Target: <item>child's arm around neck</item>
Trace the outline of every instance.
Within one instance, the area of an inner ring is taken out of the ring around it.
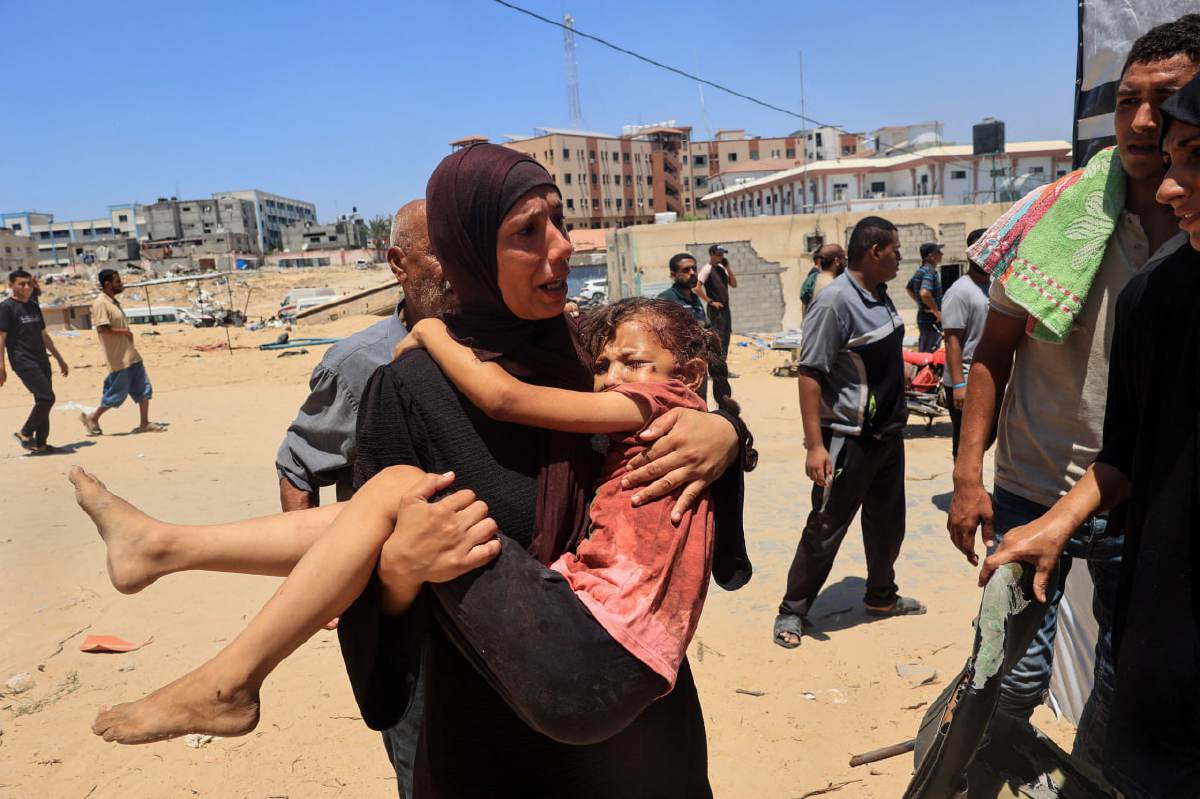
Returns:
[[[442,320],[432,318],[419,321],[396,349],[396,357],[412,349],[424,348],[456,387],[477,407],[491,418],[501,421],[566,432],[589,433],[608,433],[631,432],[642,429],[649,420],[650,409],[628,396],[616,392],[588,393],[526,384],[513,376],[497,363],[480,361],[471,349],[451,338]]]

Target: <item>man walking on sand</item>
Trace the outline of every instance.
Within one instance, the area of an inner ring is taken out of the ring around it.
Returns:
[[[100,404],[91,414],[81,413],[80,418],[89,435],[102,435],[99,420],[104,413],[123,404],[126,398],[132,398],[139,405],[140,423],[132,432],[160,432],[164,427],[150,422],[149,411],[152,388],[141,357],[136,348],[127,318],[116,296],[123,291],[122,279],[115,270],[105,269],[100,271],[98,277],[101,293],[91,305],[91,316],[105,353],[109,372],[104,382]]]
[[[886,291],[886,282],[896,276],[901,256],[897,227],[883,218],[870,216],[858,221],[848,242],[848,269],[829,284],[809,308],[803,322],[798,383],[808,475],[813,482],[812,507],[788,574],[787,585],[774,626],[774,643],[789,649],[800,645],[804,622],[828,576],[841,543],[859,507],[868,570],[864,603],[868,615],[889,616],[925,613],[925,606],[914,598],[898,596],[894,567],[905,535],[904,452],[903,430],[907,420],[902,357],[904,325]]]
[[[55,450],[47,442],[50,412],[55,400],[52,385],[52,374],[47,351],[57,360],[62,376],[66,377],[70,369],[46,331],[40,307],[33,297],[35,282],[31,274],[23,270],[14,270],[9,277],[11,297],[0,303],[0,387],[6,383],[5,354],[11,363],[14,371],[34,397],[34,406],[22,428],[13,434],[22,447],[34,454],[44,454]]]
[[[952,541],[974,565],[977,528],[989,550],[1009,532],[1042,516],[1081,479],[1100,451],[1117,296],[1133,277],[1153,269],[1187,242],[1170,208],[1155,201],[1165,167],[1159,147],[1162,102],[1200,72],[1200,14],[1190,14],[1150,30],[1133,44],[1117,88],[1114,121],[1117,146],[1093,155],[1086,168],[1069,174],[1035,197],[1038,202],[1020,201],[971,248],[970,257],[992,272],[989,314],[970,369],[948,526]],[[1045,620],[1027,653],[1003,680],[998,706],[1010,715],[1027,719],[1043,700],[1051,679],[1058,607],[1073,559],[1085,560],[1094,584],[1093,607],[1098,625],[1093,691],[1082,713],[1072,754],[1100,765],[1115,685],[1112,635],[1122,574],[1123,531],[1103,513],[1088,517],[1071,535],[1050,586]],[[994,493],[989,497],[982,480],[983,454],[999,403]],[[1090,238],[1064,235],[1084,221]]]

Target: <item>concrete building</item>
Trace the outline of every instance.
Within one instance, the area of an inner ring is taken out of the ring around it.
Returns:
[[[69,221],[56,221],[53,214],[30,211],[0,213],[0,227],[7,227],[17,235],[30,238],[37,247],[36,271],[40,273],[59,270],[72,265],[70,244],[80,242],[91,242],[116,237],[137,240],[145,234],[145,207],[135,202],[109,206],[107,217]]]
[[[850,158],[808,163],[748,181],[726,186],[703,197],[713,219],[815,213],[845,213],[1011,201],[1038,186],[1065,174],[1071,167],[1071,145],[1065,141],[1008,142],[1003,157],[973,156],[971,145],[943,145],[866,158]]]
[[[665,225],[641,226],[607,232],[608,291],[610,300],[656,293],[670,283],[668,261],[673,254],[685,249],[706,259],[708,247],[716,242],[727,248],[730,262],[738,277],[739,288],[731,294],[735,332],[770,332],[799,327],[801,319],[800,287],[811,265],[811,252],[823,243],[839,243],[845,246],[855,223],[869,212],[837,212],[832,213],[691,221]],[[966,234],[976,228],[988,226],[1009,208],[1007,203],[890,210],[883,214],[899,228],[903,261],[889,293],[902,312],[915,313],[915,307],[902,288],[919,263],[919,244],[927,240],[943,243],[946,263],[965,262]]]
[[[647,139],[611,136],[603,133],[538,127],[539,135],[524,138],[512,136],[504,145],[528,154],[534,158],[552,174],[563,196],[566,229],[603,229],[652,223],[655,211],[666,210],[656,192],[653,144]],[[487,138],[470,136],[450,143],[455,150]]]
[[[682,216],[687,215],[703,218],[708,215],[703,197],[712,191],[711,183],[723,172],[761,161],[787,161],[799,164],[805,156],[798,135],[775,137],[756,137],[747,135],[744,129],[720,129],[711,140],[692,140],[692,127],[682,126],[685,135],[681,152]]]
[[[282,226],[282,249],[290,253],[314,250],[335,249],[357,249],[366,248],[369,243],[369,233],[365,223],[358,213],[341,215],[336,222],[322,225],[309,222]]]
[[[146,207],[146,234],[145,249],[153,256],[169,250],[177,255],[183,252],[240,253],[259,254],[257,221],[254,204],[249,200],[229,197],[184,200],[161,198]]]
[[[72,264],[93,266],[97,269],[108,268],[121,269],[140,259],[140,244],[135,238],[111,237],[89,241],[74,242],[68,245],[70,258]]]
[[[264,253],[283,248],[282,230],[285,226],[308,223],[317,224],[317,214],[315,204],[255,189],[233,191],[217,192],[211,196],[215,199],[225,199],[230,198],[248,200],[254,208],[257,251]]]
[[[32,239],[26,236],[19,236],[7,227],[0,227],[0,281],[6,282],[8,273],[15,270],[22,269],[33,272],[37,266],[37,249]]]

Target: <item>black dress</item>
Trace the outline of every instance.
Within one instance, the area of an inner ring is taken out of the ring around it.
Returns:
[[[637,665],[620,660],[605,632],[586,612],[567,618],[566,612],[582,603],[534,602],[552,586],[538,585],[539,573],[556,576],[523,554],[498,569],[534,567],[523,580],[507,582],[516,595],[505,596],[505,628],[538,639],[546,656],[529,658],[513,686],[519,702],[543,706],[518,713],[463,654],[464,647],[446,627],[444,593],[425,590],[409,612],[398,619],[380,614],[377,582],[373,582],[341,619],[338,632],[351,682],[365,721],[376,730],[392,726],[413,702],[418,669],[424,674],[424,718],[413,777],[417,797],[532,796],[585,797],[708,797],[706,737],[696,687],[685,659],[673,691],[660,700],[620,692],[620,683],[638,681]],[[538,468],[535,429],[490,420],[455,390],[424,351],[416,351],[376,371],[363,395],[359,419],[356,486],[387,466],[407,463],[434,473],[454,469],[459,487],[470,487],[487,505],[503,534],[523,548],[533,539]],[[555,737],[537,731],[521,719],[553,717],[547,726]],[[633,701],[638,714],[626,727],[628,706]],[[486,568],[480,580],[492,580],[491,594],[500,589]],[[609,717],[618,720],[615,735],[605,732]],[[583,730],[588,743],[573,741],[573,730]],[[604,656],[586,657],[574,651],[583,648]]]
[[[1200,560],[1200,445],[1200,254],[1187,245],[1153,270],[1135,277],[1118,298],[1102,450],[1097,460],[1121,471],[1132,483],[1131,499],[1114,517],[1123,520],[1126,538],[1114,631],[1116,687],[1105,752],[1105,776],[1129,797],[1194,797],[1200,795],[1200,588],[1196,582]]]

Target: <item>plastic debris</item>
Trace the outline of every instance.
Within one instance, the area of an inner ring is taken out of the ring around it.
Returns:
[[[12,694],[19,694],[29,690],[34,687],[35,683],[34,679],[31,673],[27,672],[21,672],[11,676],[5,683],[5,692]]]

